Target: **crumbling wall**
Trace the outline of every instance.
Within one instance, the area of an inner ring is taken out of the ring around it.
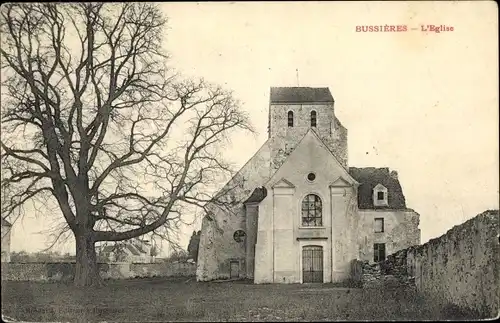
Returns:
[[[445,234],[422,245],[410,247],[399,251],[388,257],[385,261],[371,265],[364,261],[362,279],[364,287],[387,286],[389,281],[401,285],[414,285],[418,291],[438,299],[442,299],[465,309],[474,310],[486,317],[496,317],[499,313],[499,288],[500,284],[499,273],[500,254],[499,233],[499,210],[491,210],[482,213],[462,224],[454,227]]]
[[[499,277],[500,247],[498,239],[499,233],[499,211],[494,211],[487,211],[464,223],[451,229],[444,235],[418,247],[409,249],[407,257],[411,261],[415,278],[415,283],[418,290],[447,300],[459,306],[472,309],[494,318],[499,314],[499,291],[500,281]]]

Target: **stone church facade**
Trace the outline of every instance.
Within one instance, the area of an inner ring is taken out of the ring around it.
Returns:
[[[375,262],[398,250],[420,243],[419,214],[407,207],[397,173],[386,168],[357,168],[348,166],[347,145],[347,130],[335,116],[334,100],[328,88],[290,87],[273,87],[270,91],[268,139],[254,155],[222,190],[224,199],[230,203],[228,207],[212,204],[207,207],[208,211],[202,222],[197,272],[197,281],[234,278],[251,278],[256,283],[284,283],[337,282],[348,279],[351,260],[357,259]]]

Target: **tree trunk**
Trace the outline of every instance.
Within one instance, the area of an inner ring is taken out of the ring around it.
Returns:
[[[75,234],[76,246],[76,265],[74,283],[77,286],[92,286],[101,285],[102,283],[97,262],[97,257],[95,249],[95,242],[93,239],[91,234]]]

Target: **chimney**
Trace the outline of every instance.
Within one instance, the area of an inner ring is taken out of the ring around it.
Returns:
[[[391,179],[392,178],[396,180],[398,180],[398,175],[397,171],[394,170],[390,172]]]

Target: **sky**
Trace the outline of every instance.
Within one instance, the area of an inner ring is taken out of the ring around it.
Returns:
[[[227,157],[240,168],[267,139],[267,125],[269,88],[275,86],[308,86],[328,87],[335,99],[335,114],[348,130],[348,165],[356,167],[387,167],[398,172],[408,207],[419,212],[422,243],[444,234],[448,230],[485,210],[499,208],[498,23],[496,2],[490,1],[430,2],[312,2],[245,2],[162,3],[161,8],[169,18],[164,45],[171,55],[171,65],[188,77],[200,77],[233,91],[234,96],[241,101],[258,133],[253,136],[240,134],[232,138],[233,143],[227,150]],[[14,224],[11,250],[37,251],[46,246],[47,236],[38,232],[48,229],[51,223],[45,219],[31,215]],[[356,26],[408,25],[408,32],[356,32]],[[201,229],[200,220],[185,228],[179,244],[187,246],[192,231]],[[453,32],[421,32],[421,25],[453,26]],[[70,241],[56,248],[74,253],[74,245]]]

